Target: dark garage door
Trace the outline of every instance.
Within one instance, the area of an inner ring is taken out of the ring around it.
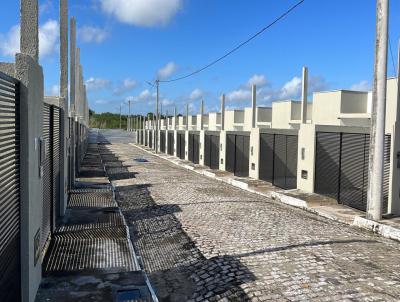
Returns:
[[[317,132],[316,139],[315,192],[322,195],[338,200],[339,204],[340,203],[366,212],[367,202],[368,169],[369,151],[369,142],[370,138],[369,134],[347,133]],[[388,134],[385,138],[384,167],[384,177],[383,192],[384,198],[383,213],[387,212],[389,184],[390,154],[390,148],[391,138]]]
[[[198,134],[191,133],[190,132],[189,137],[188,156],[190,161],[196,164],[199,164],[199,160],[200,142],[200,135]]]
[[[152,148],[153,148],[153,131],[150,130],[149,133],[149,147]]]
[[[185,133],[179,133],[178,131],[177,136],[177,157],[181,158],[179,159],[184,159],[185,157]]]
[[[272,183],[277,186],[286,189],[292,189],[297,187],[297,165],[298,143],[298,137],[295,135],[264,133],[260,135],[260,159],[259,178]]]
[[[226,170],[233,173],[237,176],[242,177],[247,177],[249,174],[249,157],[250,137],[247,135],[229,134],[227,135],[226,156]]]
[[[166,145],[166,135],[165,131],[161,131],[160,134],[160,151],[163,153],[165,153],[166,147],[165,149]]]
[[[144,134],[145,138],[145,146],[148,146],[148,132],[146,129]]]
[[[219,135],[205,135],[205,156],[204,161],[205,159],[205,165],[211,168],[212,169],[219,169],[219,151],[220,139]]]
[[[20,249],[20,149],[19,108],[19,82],[16,80],[0,72],[0,117],[2,122],[0,124],[0,168],[1,172],[0,179],[0,211],[1,215],[0,224],[0,301],[21,301],[20,290],[21,277],[20,258],[21,254]]]
[[[174,133],[172,132],[168,132],[168,154],[170,155],[174,155]]]

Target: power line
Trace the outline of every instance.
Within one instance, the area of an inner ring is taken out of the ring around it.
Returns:
[[[389,45],[390,54],[393,67],[394,74],[396,77],[397,72],[396,68],[396,64],[394,60],[394,57],[393,53],[392,48],[390,37],[388,37]]]
[[[190,77],[199,73],[221,61],[232,54],[251,41],[263,33],[277,23],[288,15],[293,11],[299,6],[305,2],[305,0],[301,0],[285,12],[282,14],[272,22],[266,26],[249,38],[228,52],[224,55],[215,60],[201,68],[193,72],[183,76],[174,79],[168,80],[159,80],[159,82],[167,83],[172,82],[178,81]]]

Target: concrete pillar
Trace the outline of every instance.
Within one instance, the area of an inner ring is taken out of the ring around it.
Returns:
[[[174,113],[173,124],[173,129],[175,130],[177,129],[176,125],[178,124],[176,123],[177,117],[177,109],[175,105],[174,109]]]
[[[308,69],[307,67],[303,67],[302,74],[302,90],[301,109],[301,123],[306,124],[307,120],[307,109],[308,99],[307,101],[308,93]]]
[[[252,121],[251,122],[252,128],[256,128],[256,115],[257,101],[256,97],[257,99],[256,93],[257,95],[257,90],[256,85],[252,85],[252,118],[251,116]]]
[[[310,193],[314,193],[314,185],[316,150],[316,128],[315,124],[301,124],[298,134],[298,157],[297,180],[297,188],[303,191]]]
[[[190,105],[186,104],[186,130],[189,130],[189,106]]]
[[[253,127],[251,130],[250,137],[250,144],[249,165],[249,177],[253,178],[254,179],[259,179],[259,175],[260,153],[260,128]]]
[[[21,0],[20,5],[21,21],[20,50],[22,54],[29,55],[35,62],[39,62],[39,37],[38,14],[38,0]]]
[[[225,124],[224,126],[225,120],[225,94],[223,94],[221,98],[221,130],[225,130]]]
[[[63,112],[63,117],[61,120],[61,157],[62,159],[60,167],[60,211],[59,215],[64,216],[66,211],[68,196],[68,156],[67,152],[69,128],[68,117],[68,0],[60,0],[60,106]]]
[[[219,149],[220,153],[219,170],[224,171],[226,170],[226,132],[225,130],[221,130],[220,133],[220,144]]]
[[[204,116],[203,118],[204,112],[204,102],[202,99],[201,103],[200,112],[200,130],[203,130],[204,124]]]
[[[71,18],[70,23],[70,116],[72,121],[75,121],[75,95],[76,71],[75,67],[76,63],[76,23],[75,18]],[[75,139],[76,141],[75,134],[76,131],[74,122],[72,124],[71,135],[69,145],[70,166],[69,169],[69,179],[70,183],[69,184],[70,188],[74,188],[75,178]]]

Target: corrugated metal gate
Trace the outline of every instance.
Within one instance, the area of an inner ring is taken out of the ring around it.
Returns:
[[[340,203],[366,212],[367,202],[368,170],[369,152],[369,146],[370,138],[369,134],[349,133],[317,132],[316,137],[315,189],[316,193],[338,200],[339,204]],[[383,213],[387,212],[388,203],[390,160],[390,151],[391,139],[390,135],[385,135],[385,141],[384,164],[384,179],[383,190],[384,200]]]
[[[16,80],[0,72],[0,168],[1,172],[0,179],[0,210],[1,214],[0,229],[0,301],[21,301],[20,291],[21,276],[20,259],[21,254],[20,247],[20,138],[19,115],[19,82]]]
[[[297,187],[297,167],[298,145],[298,137],[295,135],[277,134],[269,133],[262,133],[260,136],[260,157],[259,178],[266,181],[270,182],[276,186],[286,189],[292,189]]]
[[[52,110],[49,104],[44,103],[43,108],[43,120],[42,137],[44,141],[45,153],[45,158],[43,164],[43,172],[42,176],[43,180],[43,203],[42,214],[43,214],[41,230],[41,246],[42,254],[45,255],[48,245],[51,234],[53,215],[53,179],[52,170],[53,164],[52,151]]]
[[[140,130],[140,142],[139,142],[142,146],[144,142],[144,130]]]
[[[61,153],[61,109],[52,105],[52,112],[53,116],[52,121],[53,121],[52,130],[52,161],[53,165],[52,169],[53,177],[53,200],[55,207],[55,214],[53,220],[53,225],[55,225],[56,217],[60,212],[59,206],[60,202],[60,180],[61,182],[60,173]]]
[[[205,155],[204,162],[205,160],[205,165],[211,168],[212,169],[219,169],[219,151],[220,139],[219,135],[215,135],[207,134],[205,136]]]
[[[185,133],[179,132],[177,134],[177,157],[181,159],[185,159]]]
[[[165,153],[166,149],[165,146],[166,148],[166,135],[165,131],[160,131],[160,151],[163,153]]]
[[[148,132],[149,131],[145,130],[145,135],[144,133],[145,137],[145,146],[148,146]]]
[[[199,164],[199,160],[200,142],[200,135],[195,133],[189,133],[188,153],[188,155],[189,161],[190,161],[196,164]]]
[[[174,132],[168,132],[168,150],[167,150],[169,155],[174,155]]]
[[[237,176],[242,177],[247,177],[249,174],[249,155],[250,139],[249,134],[227,134],[226,153],[226,170],[233,173]]]
[[[149,148],[153,148],[153,132],[151,129],[149,132]]]

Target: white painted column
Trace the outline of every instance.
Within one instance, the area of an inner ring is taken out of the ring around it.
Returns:
[[[302,124],[306,124],[307,120],[307,116],[308,96],[308,69],[307,67],[303,67],[302,74],[302,90],[301,109],[301,122]]]
[[[256,119],[257,101],[257,90],[256,85],[252,85],[252,120],[251,122],[252,128],[256,128]]]
[[[223,94],[221,98],[221,130],[225,130],[225,124],[224,126],[225,120],[225,94]]]

